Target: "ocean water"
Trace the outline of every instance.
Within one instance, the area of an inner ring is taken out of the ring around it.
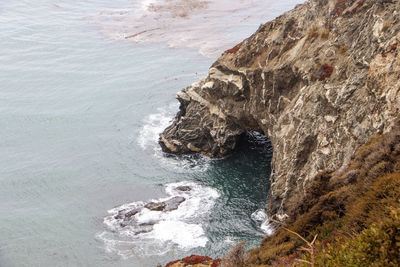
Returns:
[[[222,159],[210,159],[201,156],[179,157],[163,154],[157,143],[158,135],[169,123],[178,109],[178,104],[174,97],[178,91],[206,75],[208,68],[219,55],[254,32],[260,24],[272,19],[302,1],[244,0],[227,1],[165,0],[148,1],[122,0],[86,0],[78,1],[56,0],[0,0],[0,266],[155,266],[194,253],[219,257],[237,241],[247,240],[249,246],[255,246],[269,229],[262,211],[267,202],[269,166],[272,151],[267,138],[251,132],[232,156]],[[138,222],[150,225],[150,231],[136,235],[134,226],[122,227],[115,217],[119,211],[139,207],[150,201],[167,200],[180,195],[186,199],[176,210],[168,212],[154,212],[144,209],[134,217]],[[192,190],[184,192],[178,190],[178,186],[189,186]]]

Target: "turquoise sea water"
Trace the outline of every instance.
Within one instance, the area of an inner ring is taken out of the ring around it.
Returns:
[[[245,239],[255,246],[264,233],[256,219],[256,211],[263,208],[267,200],[269,163],[272,153],[267,141],[261,136],[250,136],[250,142],[244,142],[235,154],[225,159],[213,160],[202,157],[175,157],[162,154],[157,144],[158,135],[169,122],[179,107],[173,96],[181,89],[204,76],[217,55],[249,35],[262,23],[273,18],[301,1],[289,0],[279,4],[268,1],[238,1],[228,9],[221,4],[210,5],[209,9],[190,11],[188,17],[175,16],[170,8],[152,14],[148,8],[151,4],[163,6],[162,2],[87,0],[78,1],[22,0],[1,0],[0,5],[0,266],[151,266],[193,253],[221,256],[234,242]],[[111,219],[114,207],[168,197],[168,192],[176,183],[191,185],[196,193],[189,196],[186,205],[171,215],[163,215],[151,235],[131,236],[129,230],[116,228]],[[155,27],[161,29],[140,36],[136,40],[123,37]]]

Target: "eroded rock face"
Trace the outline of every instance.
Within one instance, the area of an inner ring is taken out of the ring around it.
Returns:
[[[225,52],[212,66],[207,77],[178,93],[177,97],[181,104],[180,109],[173,123],[160,135],[160,143],[164,151],[177,154],[200,153],[214,157],[223,156],[234,150],[241,134],[249,130],[261,132],[270,138],[274,151],[268,212],[282,219],[293,204],[302,197],[304,184],[319,171],[328,168],[336,169],[346,164],[357,148],[368,140],[371,135],[389,130],[400,109],[400,26],[400,2],[387,0],[311,0],[274,20],[263,25],[251,36],[240,44]]]

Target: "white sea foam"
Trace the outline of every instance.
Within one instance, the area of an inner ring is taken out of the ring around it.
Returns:
[[[256,222],[260,229],[267,235],[272,235],[274,231],[274,229],[269,219],[267,214],[266,214],[264,209],[260,209],[251,214],[251,216],[252,220]]]
[[[224,241],[226,243],[231,244],[235,244],[236,241],[230,236],[227,236]]]
[[[151,114],[146,117],[143,121],[144,123],[138,137],[138,143],[143,150],[150,149],[156,150],[161,150],[158,145],[159,134],[170,124],[175,113],[178,108],[177,103],[169,106],[157,109],[157,113]]]
[[[172,240],[178,240],[179,247],[187,250],[196,247],[204,247],[208,241],[208,239],[205,235],[203,228],[200,224],[191,224],[180,221],[167,220],[169,221],[163,221],[159,223],[154,226],[153,234],[156,238],[162,242],[168,242]]]
[[[149,9],[150,5],[155,3],[158,1],[156,0],[142,0],[140,4],[141,8],[144,12],[147,12]]]
[[[197,184],[197,183],[184,181],[184,182],[167,184],[165,188],[168,197],[149,201],[158,202],[166,201],[175,197],[184,197],[185,201],[180,204],[176,210],[168,211],[154,211],[144,208],[145,203],[141,201],[125,204],[109,210],[109,216],[105,217],[104,222],[106,230],[96,236],[103,241],[107,252],[114,253],[126,258],[137,256],[162,255],[175,249],[183,251],[187,251],[196,247],[204,247],[208,241],[204,231],[202,223],[207,215],[210,211],[220,194],[214,189]],[[131,217],[131,223],[124,226],[122,225],[123,219],[118,217],[119,212],[126,213],[136,208],[141,208],[140,212]],[[148,224],[149,229],[138,234],[138,226],[143,231],[142,224]],[[182,186],[190,187],[190,191],[183,191],[178,189]]]
[[[212,159],[202,155],[190,155],[177,157],[171,156],[166,158],[158,142],[160,133],[171,124],[174,115],[178,109],[177,102],[162,108],[158,108],[156,113],[148,115],[143,121],[143,125],[139,133],[137,140],[138,145],[144,150],[148,150],[153,151],[154,155],[157,159],[157,161],[161,166],[174,172],[181,173],[204,172],[209,168]]]

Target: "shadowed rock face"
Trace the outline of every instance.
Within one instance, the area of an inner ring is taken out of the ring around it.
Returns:
[[[233,48],[226,51],[211,67],[207,77],[179,92],[177,97],[181,104],[180,109],[173,123],[160,135],[160,144],[165,152],[179,154],[200,153],[213,157],[223,156],[234,150],[240,137],[245,131],[252,130],[263,133],[270,138],[274,151],[268,212],[281,219],[302,196],[304,185],[320,170],[328,168],[336,169],[348,163],[355,150],[372,135],[389,130],[400,109],[400,57],[398,44],[400,40],[400,1],[378,0],[311,0],[272,21],[260,26],[256,33]]]

